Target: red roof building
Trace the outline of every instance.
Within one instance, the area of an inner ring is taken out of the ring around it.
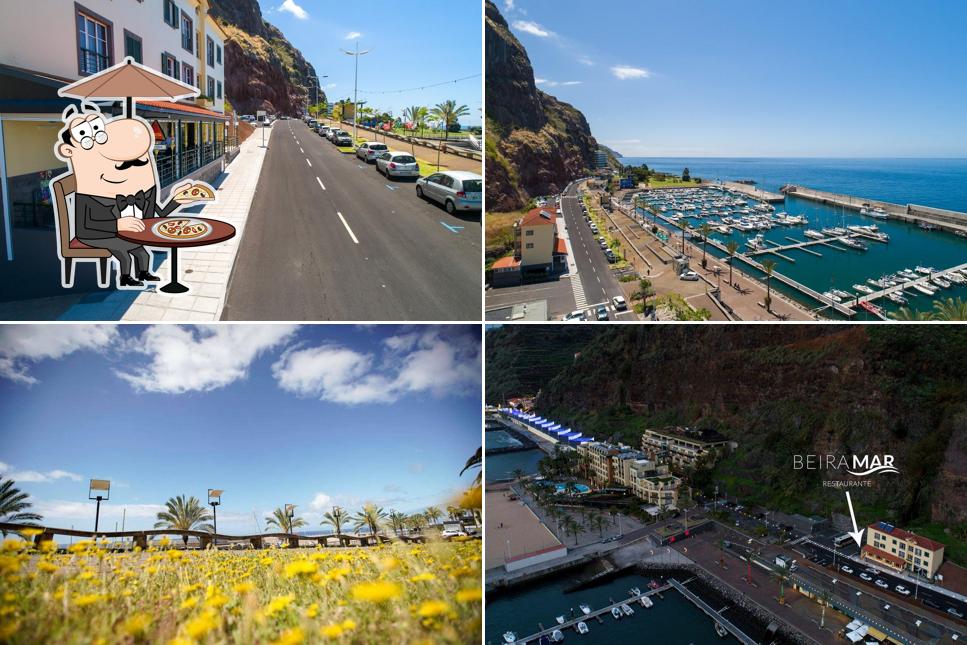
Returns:
[[[936,541],[892,525],[886,522],[876,522],[867,527],[866,542],[861,551],[862,557],[888,566],[899,571],[907,569],[931,579],[943,563],[945,545]]]

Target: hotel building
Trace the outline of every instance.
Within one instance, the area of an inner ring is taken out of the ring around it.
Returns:
[[[199,88],[202,96],[192,101],[136,101],[137,113],[149,122],[155,135],[154,154],[163,188],[183,178],[214,179],[224,168],[226,150],[233,152],[236,144],[226,136],[225,93],[225,34],[209,14],[209,0],[32,0],[28,2],[5,2],[0,5],[0,198],[3,215],[0,279],[5,284],[0,301],[22,300],[68,294],[61,286],[50,181],[67,168],[53,153],[63,110],[74,101],[57,96],[58,89],[83,77],[92,75],[131,56],[137,62]],[[96,289],[93,270],[78,272],[73,291],[82,292]],[[120,103],[96,101],[105,113],[120,114]]]
[[[586,473],[593,485],[600,487],[623,487],[628,489],[638,498],[661,509],[675,508],[678,500],[678,490],[681,482],[678,478],[670,474],[668,466],[647,459],[643,453],[626,446],[600,442],[587,442],[577,446],[578,454],[583,458],[586,465]]]
[[[862,557],[900,572],[905,569],[932,579],[942,564],[945,546],[939,542],[926,538],[884,522],[878,522],[867,527],[866,542],[861,551]]]
[[[519,284],[525,275],[546,275],[566,270],[567,266],[567,253],[565,241],[558,237],[555,212],[538,207],[531,210],[514,224],[514,255],[499,259],[492,266],[493,272],[492,285],[498,287]]]
[[[671,427],[662,429],[647,429],[641,437],[641,449],[652,459],[669,464],[679,472],[694,468],[701,459],[711,465],[728,448],[729,442],[725,437],[714,431],[680,427]]]

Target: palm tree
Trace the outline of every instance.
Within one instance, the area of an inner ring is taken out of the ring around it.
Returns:
[[[278,507],[273,511],[272,515],[265,518],[266,525],[273,525],[279,528],[281,532],[288,534],[292,534],[295,529],[308,525],[304,519],[297,517],[289,517],[283,508]]]
[[[10,479],[5,479],[0,475],[0,518],[3,522],[32,524],[43,519],[41,515],[28,511],[32,506],[28,494],[23,492],[15,486],[15,482]],[[8,532],[4,530],[2,535],[6,536]]]
[[[407,515],[396,510],[390,510],[388,514],[388,521],[395,535],[399,536],[406,525]]]
[[[568,515],[564,519],[563,523],[565,534],[569,533],[575,538],[575,547],[577,544],[577,539],[582,527],[574,518]]]
[[[337,537],[341,535],[342,526],[347,522],[349,518],[345,511],[340,507],[336,506],[329,512],[324,513],[324,518],[321,524],[332,526]]]
[[[787,570],[783,567],[776,566],[773,570],[776,574],[778,580],[779,586],[779,603],[784,605],[784,585],[788,577]]]
[[[942,301],[934,301],[934,319],[942,321],[962,321],[967,320],[967,302],[960,298],[954,299],[952,297]]]
[[[682,255],[685,256],[685,235],[688,228],[688,222],[684,219],[680,219],[678,225],[682,231]]]
[[[445,140],[448,140],[450,127],[458,122],[460,117],[470,114],[469,108],[465,105],[457,106],[455,100],[448,100],[435,106],[430,111],[430,116],[443,122],[445,130]]]
[[[372,503],[365,503],[362,510],[353,515],[354,527],[357,532],[362,528],[367,528],[374,537],[378,534],[379,529],[384,523],[387,517],[386,511]]]
[[[832,595],[828,589],[823,588],[818,595],[822,605],[821,626],[820,624],[821,630],[825,625],[825,617],[826,609],[829,605],[832,597]]]
[[[170,498],[166,503],[166,511],[158,512],[155,528],[163,528],[183,530],[197,530],[213,532],[213,526],[207,522],[213,519],[212,516],[196,497],[181,495],[175,498]],[[182,534],[183,543],[187,546],[188,534]]]
[[[890,312],[889,316],[895,320],[908,322],[913,321],[930,321],[935,319],[933,313],[916,310],[913,310],[907,307],[902,307],[895,312]]]
[[[703,238],[703,254],[702,263],[703,269],[706,265],[706,259],[708,236],[712,230],[711,225],[707,222],[703,222],[699,228],[699,232],[700,232]]]
[[[459,474],[460,476],[469,469],[475,468],[480,469],[482,464],[482,447],[478,447],[475,453],[467,461]],[[479,470],[472,485],[476,486],[481,483],[481,476],[482,474]]]
[[[424,106],[414,106],[407,107],[404,111],[404,117],[413,122],[415,126],[420,128],[421,136],[425,125],[425,121],[428,114],[428,109]]]
[[[446,506],[446,513],[448,518],[455,521],[459,519],[461,509],[459,507],[451,505]]]
[[[523,470],[519,468],[516,468],[512,473],[513,476],[516,481],[520,482],[523,478],[525,474]]]
[[[430,506],[432,507],[428,507],[424,510],[424,514],[427,518],[429,526],[435,525],[442,516],[443,514],[439,508],[434,506]]]
[[[729,274],[729,284],[732,285],[732,266],[734,262],[734,257],[739,247],[739,245],[737,241],[730,239],[726,245],[729,257],[729,265],[730,269]]]
[[[765,303],[767,311],[771,311],[771,278],[776,264],[775,260],[767,259],[761,263],[764,271],[765,271],[767,279],[767,294]]]
[[[423,527],[426,523],[426,519],[424,515],[420,513],[416,513],[407,517],[405,521],[407,525],[411,531],[419,532]]]

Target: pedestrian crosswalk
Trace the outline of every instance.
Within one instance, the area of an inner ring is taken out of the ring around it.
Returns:
[[[582,283],[579,274],[575,272],[571,274],[570,280],[577,310],[584,310],[587,306],[587,302]]]

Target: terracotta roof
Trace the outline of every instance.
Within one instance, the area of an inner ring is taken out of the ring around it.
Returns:
[[[492,268],[496,269],[515,268],[520,266],[521,261],[513,256],[506,256],[508,257],[501,258],[497,260],[493,263]]]
[[[555,216],[553,212],[540,208],[534,208],[527,213],[519,222],[519,226],[550,225],[554,225]]]
[[[884,551],[869,545],[863,545],[861,553],[864,554],[870,554],[875,556],[880,559],[884,560],[893,564],[898,567],[903,568],[906,564],[904,560],[898,556]]]
[[[887,534],[900,540],[914,543],[921,548],[934,551],[944,548],[945,545],[930,539],[891,525],[884,523],[877,522],[869,525],[868,529],[874,529]]]
[[[567,250],[565,240],[560,238],[556,239],[554,254],[558,254],[567,255]]]
[[[194,105],[165,101],[137,100],[135,106],[145,106],[163,110],[179,112],[221,119],[227,119],[225,114],[198,107]]]

